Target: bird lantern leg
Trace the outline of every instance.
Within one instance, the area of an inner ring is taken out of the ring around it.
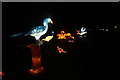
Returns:
[[[37,44],[31,44],[26,47],[29,47],[31,49],[32,57],[32,69],[29,70],[29,74],[30,73],[34,75],[36,75],[42,72],[43,71],[43,67],[41,61],[41,57],[40,46]]]

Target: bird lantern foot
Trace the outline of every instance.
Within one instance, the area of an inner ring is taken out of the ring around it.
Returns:
[[[43,44],[44,41],[39,39],[37,40],[36,41],[37,45],[39,45],[39,46]]]

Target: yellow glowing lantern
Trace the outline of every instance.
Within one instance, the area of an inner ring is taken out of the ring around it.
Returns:
[[[48,42],[54,37],[52,36],[48,36],[44,39],[41,40],[45,41],[49,41]]]
[[[61,31],[61,33],[65,33],[65,31]]]
[[[58,34],[57,33],[58,39],[66,39],[66,37],[62,34]]]
[[[67,36],[71,36],[71,34],[69,33],[67,33]]]

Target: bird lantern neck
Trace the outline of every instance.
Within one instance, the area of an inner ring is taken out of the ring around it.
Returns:
[[[44,27],[45,26],[48,26],[48,23],[47,22],[43,22]]]
[[[49,24],[51,20],[50,18],[46,18],[43,22],[44,27],[45,26],[48,26],[48,22]]]

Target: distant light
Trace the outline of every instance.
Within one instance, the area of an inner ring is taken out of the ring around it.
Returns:
[[[83,35],[87,33],[88,32],[83,32],[79,35]]]
[[[82,26],[81,30],[75,30],[77,31],[77,35],[83,35],[87,33],[87,31],[84,31],[87,29],[83,27]]]
[[[87,35],[84,35],[84,37],[87,37]]]
[[[108,31],[108,29],[105,30]]]
[[[82,27],[81,29],[81,33],[85,32],[86,28]]]
[[[5,76],[5,74],[1,72],[0,73],[1,76]]]
[[[80,30],[75,30],[77,31],[77,35],[80,35]]]
[[[83,36],[78,36],[81,38],[83,38]]]
[[[71,36],[72,39],[74,39],[74,36]]]
[[[103,31],[105,30],[103,29],[102,29]]]
[[[117,26],[113,27],[116,28],[117,28]]]
[[[54,31],[52,31],[52,34],[54,34]]]
[[[70,43],[73,43],[75,41],[73,40],[69,40]]]

